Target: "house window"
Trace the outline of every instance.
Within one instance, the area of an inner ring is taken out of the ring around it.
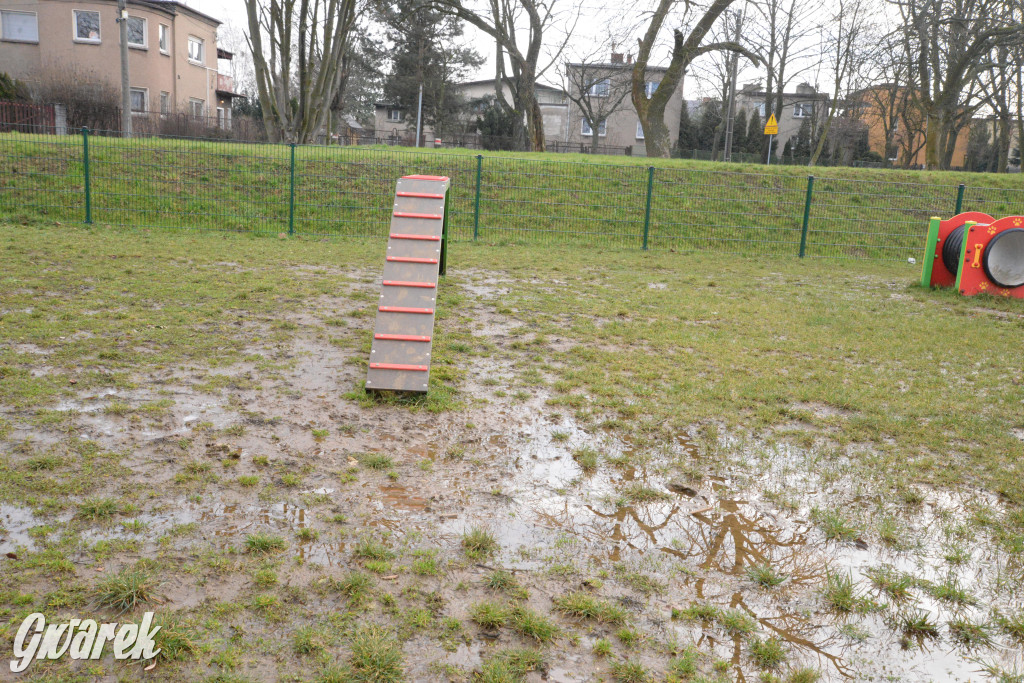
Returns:
[[[99,43],[101,38],[100,31],[100,15],[98,11],[74,10],[74,39],[79,42],[84,42]]]
[[[189,110],[192,117],[198,119],[205,116],[205,101],[200,99],[191,98],[189,102]]]
[[[160,23],[159,28],[159,51],[164,54],[169,54],[169,26]]]
[[[793,114],[794,118],[805,118],[813,115],[813,103],[807,102],[798,102],[794,104]]]
[[[659,82],[648,81],[645,85],[645,93],[647,98],[650,99],[659,86]]]
[[[588,95],[594,97],[608,97],[610,93],[610,79],[606,78],[595,82],[588,88]]]
[[[165,115],[170,113],[170,92],[161,92],[160,97],[160,110],[161,114]]]
[[[582,120],[581,133],[584,136],[593,136],[593,131],[587,120],[585,118]],[[598,136],[606,136],[607,120],[602,120],[598,126]]]
[[[132,113],[143,113],[147,111],[147,107],[148,93],[147,89],[143,88],[132,87],[130,90],[130,105]]]
[[[127,42],[130,47],[146,49],[147,45],[146,29],[147,23],[145,18],[129,16],[127,23]]]
[[[638,119],[636,126],[636,139],[641,140],[645,138],[642,124]]]
[[[765,117],[765,113],[766,109],[764,102],[757,104],[754,108],[762,119]]]
[[[188,36],[188,59],[193,62],[200,63],[204,63],[205,51],[205,46],[203,40],[194,36]]]
[[[0,39],[7,41],[38,43],[38,25],[36,13],[9,11],[0,11]]]
[[[387,109],[387,120],[390,122],[400,122],[402,118],[402,112],[398,109]]]

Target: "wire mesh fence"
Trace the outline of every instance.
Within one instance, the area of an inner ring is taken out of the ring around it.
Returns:
[[[673,163],[651,166],[475,154],[453,151],[279,144],[136,136],[131,138],[85,130],[72,135],[0,133],[0,220],[23,222],[46,220],[158,228],[177,228],[336,237],[387,237],[395,180],[412,173],[450,176],[449,228],[452,239],[507,243],[577,244],[683,251],[712,249],[752,255],[769,254],[837,258],[905,259],[922,251],[929,216],[951,216],[958,209],[984,211],[996,216],[1022,212],[1024,189],[1018,182],[1001,188],[935,183],[901,183],[879,178],[809,177],[790,168],[763,172],[706,169]]]

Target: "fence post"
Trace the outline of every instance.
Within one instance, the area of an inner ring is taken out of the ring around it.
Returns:
[[[290,143],[290,187],[289,210],[289,216],[288,233],[290,236],[294,234],[294,221],[295,187],[295,153],[296,143]]]
[[[814,175],[809,175],[808,177],[802,227],[802,231],[799,252],[799,257],[804,258],[806,251],[806,246],[809,224],[809,219],[812,199],[814,179]]]
[[[478,237],[479,228],[480,206],[481,184],[482,165],[483,155],[477,155],[477,166],[476,173],[475,196],[474,217],[473,240],[476,241]]]
[[[648,177],[646,203],[643,239],[643,251],[648,250],[648,241],[652,201],[652,195],[654,174],[655,168],[651,165],[648,169]]]
[[[956,202],[956,207],[954,215],[958,215],[962,212],[962,208],[965,191],[965,184],[960,184],[958,187]]]
[[[81,131],[83,140],[83,159],[84,181],[85,205],[85,224],[92,224],[91,203],[91,191],[88,132],[88,127],[82,127]]]

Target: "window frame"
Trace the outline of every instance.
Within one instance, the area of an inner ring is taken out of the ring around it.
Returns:
[[[160,23],[158,30],[158,49],[161,54],[169,56],[170,54],[169,42],[170,34],[170,29],[169,25]]]
[[[813,116],[813,102],[795,102],[793,105],[793,118],[809,118]],[[805,112],[805,108],[809,107],[811,112]]]
[[[163,116],[169,115],[171,112],[170,101],[171,93],[166,91],[161,91],[160,96],[160,114]]]
[[[766,107],[764,102],[761,102],[754,105],[754,109],[758,114],[761,119],[766,119]]]
[[[645,94],[647,99],[651,99],[654,93],[660,85],[660,81],[645,81]]]
[[[130,49],[148,50],[148,22],[147,18],[138,16],[128,15],[128,24],[129,28],[132,20],[142,20],[142,31],[143,43],[133,43],[129,36],[128,41],[128,45]]]
[[[28,44],[39,44],[39,34],[38,13],[33,11],[12,10],[2,9],[0,12],[0,39],[4,42],[8,42]],[[30,16],[34,17],[35,21],[35,40],[15,38],[9,38],[3,37],[3,30],[6,23],[2,15],[10,15],[12,14]]]
[[[594,135],[588,123],[586,117],[581,118],[581,135],[585,137],[590,138]],[[598,137],[607,137],[607,119],[603,119],[598,126]],[[603,128],[604,132],[601,132]]]
[[[601,97],[603,98],[610,97],[611,83],[610,77],[606,77],[593,81],[588,88],[586,93],[588,97]]]
[[[206,53],[205,46],[205,40],[196,36],[190,34],[188,37],[188,47],[187,58],[189,63],[197,65],[204,66]],[[192,56],[192,45],[195,41],[200,47],[200,54],[198,59],[194,59]]]
[[[189,115],[194,119],[205,119],[206,117],[205,111],[206,101],[198,98],[189,98]],[[195,105],[200,104],[200,113],[195,113]]]
[[[394,108],[389,108],[387,111],[387,121],[390,123],[397,123],[402,121],[402,113],[400,109]]]
[[[637,120],[636,135],[636,140],[645,140],[644,131],[643,132],[642,122],[639,120]]]
[[[96,10],[73,9],[72,16],[73,42],[85,44],[102,44],[102,34],[101,15],[100,11]],[[78,36],[78,18],[79,14],[93,14],[97,16],[97,38],[83,38]]]
[[[130,86],[129,90],[130,96],[131,115],[140,115],[148,113],[149,109],[149,93],[147,87]],[[137,93],[142,93],[142,109],[134,109],[132,98]]]

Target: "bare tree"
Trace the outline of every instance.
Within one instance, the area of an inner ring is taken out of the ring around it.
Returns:
[[[621,63],[608,63],[603,59],[615,46],[606,44],[599,46],[573,61],[565,64],[561,73],[562,87],[571,103],[591,130],[591,153],[597,153],[601,126],[616,112],[621,110],[631,92],[631,69]],[[576,118],[571,111],[569,118],[570,126]],[[620,62],[622,55],[618,54]]]
[[[271,140],[303,143],[311,141],[324,127],[344,78],[344,58],[350,47],[352,31],[356,24],[358,0],[244,0],[248,24],[247,38],[254,62],[255,78],[268,135]]]
[[[670,152],[670,135],[664,120],[666,106],[680,85],[687,69],[696,57],[707,53],[725,50],[738,51],[756,64],[760,59],[735,41],[717,41],[704,44],[704,40],[718,19],[734,0],[711,0],[710,5],[700,6],[695,2],[683,1],[681,22],[684,26],[690,20],[696,20],[688,35],[678,28],[673,30],[673,44],[670,63],[655,91],[651,93],[647,85],[647,68],[658,36],[673,7],[679,4],[679,0],[659,0],[644,34],[639,40],[639,50],[632,74],[632,100],[643,128],[648,157],[668,157]]]
[[[808,165],[814,167],[820,158],[834,120],[839,112],[849,110],[850,93],[860,88],[858,78],[869,59],[870,53],[867,42],[870,37],[871,6],[868,0],[836,0],[836,13],[823,32],[823,44],[829,46],[825,51],[827,63],[833,77],[831,97],[827,105],[827,111],[816,146]]]
[[[546,69],[559,59],[576,23],[570,19],[551,60],[545,68],[540,66],[545,35],[565,18],[562,8],[568,4],[563,0],[486,0],[485,6],[479,9],[467,7],[463,0],[431,0],[431,5],[440,11],[454,15],[470,23],[494,39],[496,48],[495,99],[503,108],[516,114],[516,135],[523,150],[545,151],[543,122],[536,94],[536,82]],[[506,102],[504,88],[507,77],[513,102]],[[520,43],[521,24],[526,24],[525,44]],[[525,129],[522,121],[525,117]]]
[[[965,91],[984,69],[991,51],[999,45],[1019,45],[1024,39],[1024,29],[1018,11],[1009,16],[1004,10],[1008,0],[889,0],[898,7],[903,21],[901,29],[906,53],[910,58],[917,77],[915,95],[925,117],[925,147],[926,165],[929,170],[948,168],[956,136],[950,145],[950,139],[962,111],[969,103],[964,100]],[[1015,6],[1021,0],[1010,0]]]
[[[819,45],[809,39],[816,28],[813,18],[818,9],[817,5],[799,0],[765,0],[752,5],[758,13],[750,32],[754,45],[754,52],[761,57],[765,79],[765,116],[782,113],[784,103],[784,93],[787,86],[820,59]],[[762,145],[762,157],[767,159],[767,141]]]

